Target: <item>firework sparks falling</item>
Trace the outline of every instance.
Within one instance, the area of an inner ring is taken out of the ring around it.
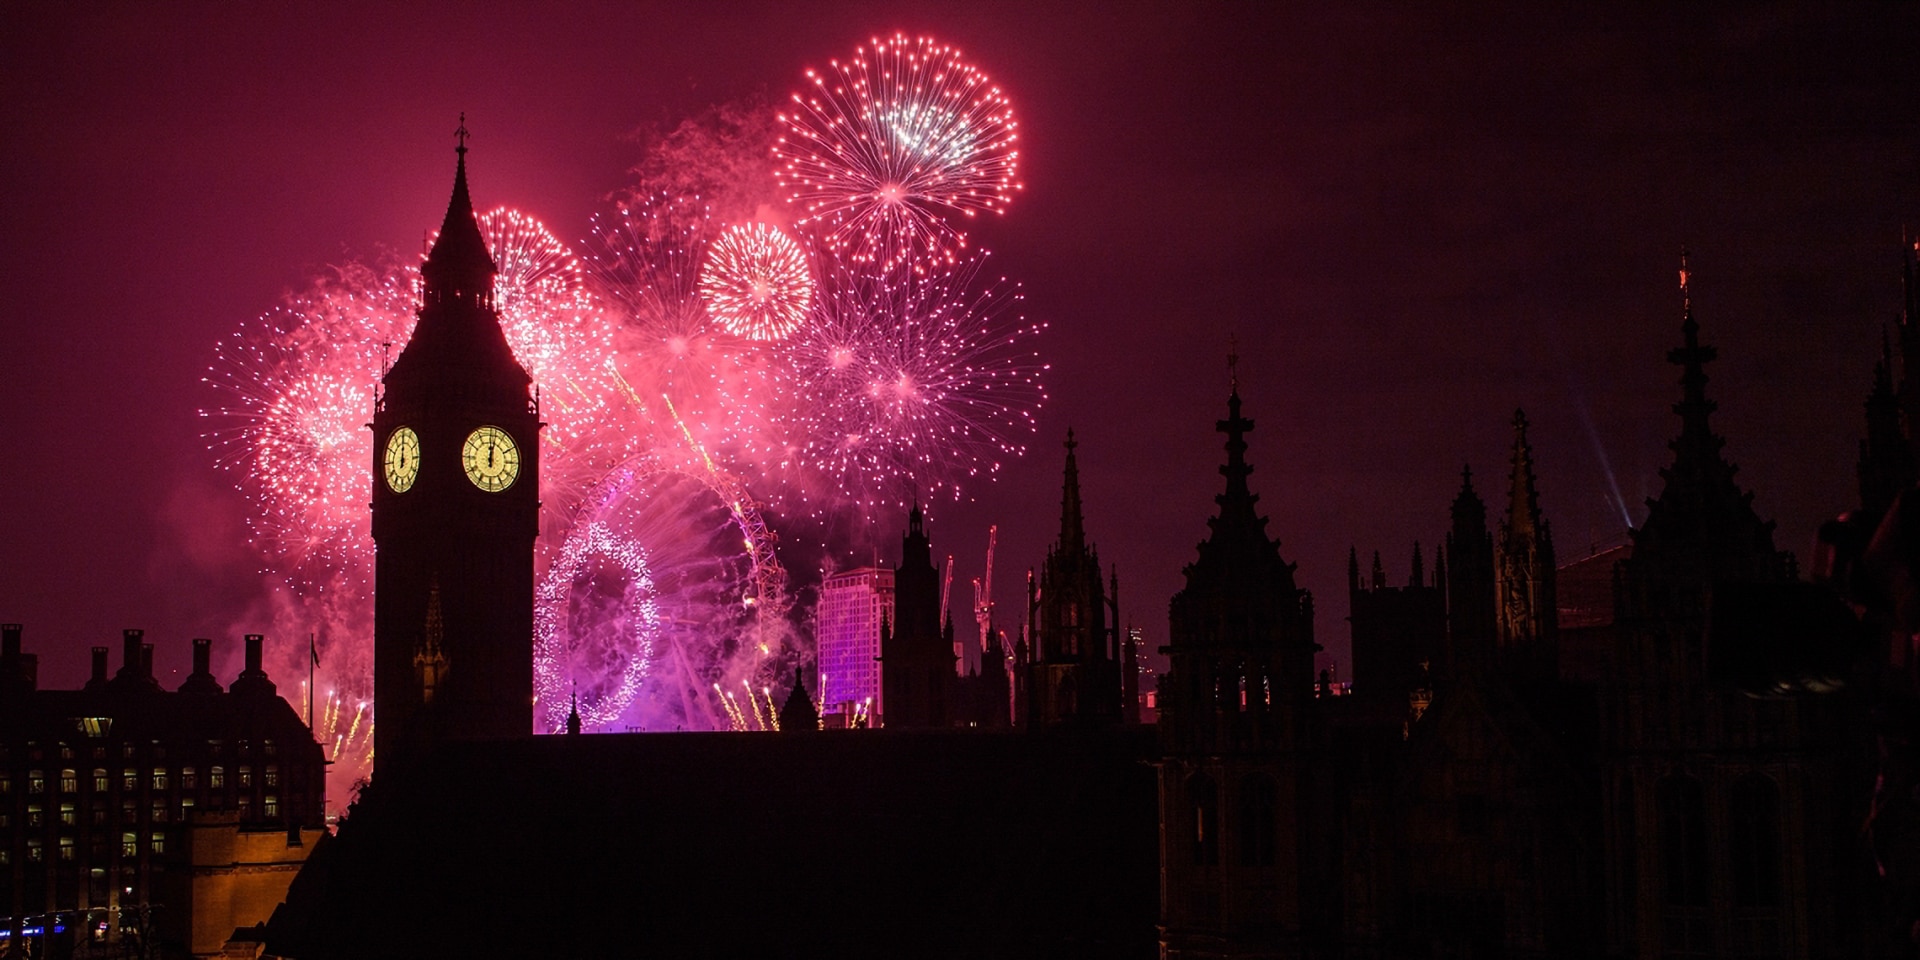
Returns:
[[[799,244],[773,225],[755,222],[730,227],[711,244],[700,278],[700,291],[714,319],[733,334],[755,340],[781,340],[795,331],[804,322],[813,296],[813,282],[807,256]]]
[[[997,473],[1005,458],[1023,455],[1045,393],[1040,376],[1046,368],[1031,344],[1046,326],[1017,316],[1020,288],[1003,278],[980,280],[984,255],[972,255],[955,270],[926,278],[900,277],[888,280],[841,269],[821,297],[816,320],[791,343],[786,366],[798,404],[792,429],[802,447],[801,460],[834,481],[840,494],[858,503],[899,505],[914,491],[946,491],[957,498],[961,481]]]
[[[981,211],[1002,212],[1016,190],[1017,127],[1008,98],[953,48],[933,40],[900,35],[873,39],[846,61],[833,60],[828,72],[806,71],[812,88],[806,95],[795,93],[791,110],[778,116],[787,131],[776,143],[777,178],[803,212],[803,222],[821,223],[829,245],[854,261],[889,271],[905,263],[924,268],[924,258],[951,258],[962,240],[935,208],[943,208],[971,216]]]

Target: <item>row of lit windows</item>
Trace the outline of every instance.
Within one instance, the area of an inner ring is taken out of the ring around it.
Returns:
[[[165,823],[174,807],[168,800],[158,799],[152,802],[150,810],[152,822]],[[59,823],[66,826],[78,825],[77,804],[63,803],[58,808],[57,815]],[[38,804],[31,804],[26,809],[26,826],[39,827],[45,824],[46,808]],[[107,806],[97,802],[90,809],[91,824],[103,827],[107,822]],[[263,814],[269,818],[278,816],[278,796],[269,793],[263,799]],[[136,801],[129,799],[121,803],[121,822],[130,822],[135,818],[138,808]],[[196,806],[194,798],[182,798],[178,804],[178,816],[182,818]],[[243,795],[238,798],[238,807],[244,818],[250,813],[253,797]],[[0,829],[10,826],[11,814],[0,810]],[[215,803],[212,809],[218,809],[220,805]]]
[[[199,770],[193,766],[182,766],[172,775],[166,767],[152,767],[149,779],[153,790],[167,790],[173,777],[177,777],[181,789],[194,790],[199,788]],[[79,792],[77,770],[69,768],[59,771],[59,791],[67,793]],[[46,792],[48,780],[45,770],[31,770],[27,777],[28,793],[38,794]],[[138,789],[142,774],[139,768],[127,767],[121,771],[121,788],[127,792]],[[208,787],[222,790],[226,785],[226,769],[222,764],[208,767]],[[106,792],[112,784],[106,768],[94,768],[92,772],[93,791]],[[262,783],[270,788],[279,784],[278,764],[267,764],[261,772]],[[237,767],[238,785],[243,788],[252,788],[254,778],[252,765],[241,765]],[[0,794],[11,793],[12,777],[0,773]]]

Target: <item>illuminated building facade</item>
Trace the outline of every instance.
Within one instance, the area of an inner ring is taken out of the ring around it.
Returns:
[[[820,694],[824,712],[843,716],[842,724],[851,724],[853,717],[878,710],[881,692],[879,657],[881,626],[893,618],[895,583],[893,570],[866,566],[837,573],[824,578],[816,611],[816,637],[818,669],[824,683]]]
[[[55,930],[46,945],[56,952],[90,940],[216,953],[236,927],[265,921],[323,830],[325,782],[322,750],[261,668],[262,638],[248,636],[245,668],[226,690],[210,674],[211,640],[194,640],[193,672],[176,692],[163,690],[152,674],[152,647],[138,630],[125,631],[122,667],[109,677],[108,647],[93,647],[91,680],[78,692],[37,689],[37,656],[23,652],[21,626],[8,624],[0,651],[0,839],[0,936],[19,944],[36,927]],[[205,848],[218,834],[230,853],[237,842],[248,847],[244,856],[221,859]],[[195,931],[195,924],[214,916],[225,930]]]

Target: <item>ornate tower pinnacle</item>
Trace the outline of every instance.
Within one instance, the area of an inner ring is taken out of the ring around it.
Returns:
[[[1063,445],[1067,452],[1064,472],[1061,523],[1059,550],[1078,554],[1085,550],[1084,522],[1075,450],[1078,444],[1070,427]]]
[[[1510,666],[1523,669],[1537,679],[1552,679],[1557,673],[1557,579],[1555,555],[1549,525],[1540,512],[1525,413],[1517,408],[1512,422],[1514,429],[1508,509],[1500,525],[1496,553],[1498,643]]]
[[[1626,570],[1633,578],[1702,584],[1728,580],[1775,580],[1792,575],[1792,555],[1774,550],[1771,522],[1761,522],[1751,505],[1752,495],[1741,490],[1735,480],[1737,468],[1721,456],[1724,440],[1713,433],[1708,419],[1718,406],[1706,396],[1706,365],[1718,357],[1716,349],[1701,342],[1699,325],[1692,314],[1689,287],[1683,286],[1682,345],[1667,352],[1667,361],[1681,368],[1681,399],[1671,408],[1681,419],[1681,432],[1669,445],[1675,456],[1672,465],[1661,472],[1665,484],[1657,499],[1648,500],[1649,512],[1645,523],[1634,534],[1634,554]]]

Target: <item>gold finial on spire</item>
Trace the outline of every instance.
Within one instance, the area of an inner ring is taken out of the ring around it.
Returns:
[[[465,125],[465,116],[463,111],[459,116],[459,126],[456,131],[457,145],[457,153],[463,154],[467,152],[466,141],[470,135]]]
[[[1684,244],[1681,253],[1681,262],[1679,272],[1679,279],[1680,289],[1683,295],[1683,305],[1690,306],[1690,273],[1688,263],[1688,252]]]

